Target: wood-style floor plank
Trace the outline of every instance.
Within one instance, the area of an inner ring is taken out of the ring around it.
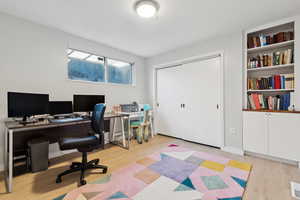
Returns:
[[[88,160],[100,158],[102,164],[109,166],[108,174],[112,172],[142,158],[147,155],[152,153],[164,147],[169,143],[173,143],[199,151],[211,152],[220,155],[234,159],[251,163],[253,167],[243,200],[292,200],[290,193],[290,181],[296,181],[300,182],[300,170],[295,166],[289,165],[282,163],[249,156],[239,156],[228,153],[212,148],[176,139],[158,135],[147,143],[140,145],[133,140],[130,151],[114,146],[103,151],[89,153]],[[55,184],[56,175],[67,169],[72,161],[81,161],[81,153],[73,153],[59,158],[52,159],[50,168],[46,171],[35,173],[28,173],[14,178],[14,184],[13,193],[7,194],[3,178],[3,175],[0,181],[0,200],[51,200],[59,195],[64,194],[76,188],[79,180],[79,173],[63,177],[63,182],[60,184]],[[86,180],[89,182],[99,179],[104,175],[98,174],[94,171],[86,174]]]

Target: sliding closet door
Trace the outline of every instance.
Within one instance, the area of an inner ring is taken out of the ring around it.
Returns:
[[[222,143],[221,122],[220,108],[221,92],[221,68],[220,57],[216,58],[186,64],[181,67],[184,69],[181,74],[182,85],[184,89],[182,92],[184,99],[185,108],[183,117],[186,125],[185,130],[182,134],[184,139],[209,145],[220,147]]]
[[[157,70],[157,100],[158,106],[156,112],[155,120],[156,124],[157,132],[163,134],[171,136],[180,138],[182,135],[182,107],[181,105],[183,101],[183,92],[182,94],[183,88],[181,82],[181,75],[182,71],[180,67],[171,67],[169,68],[165,68]]]

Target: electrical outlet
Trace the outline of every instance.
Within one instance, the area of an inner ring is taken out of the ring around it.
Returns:
[[[230,134],[232,135],[236,135],[237,134],[236,129],[237,128],[230,128]]]

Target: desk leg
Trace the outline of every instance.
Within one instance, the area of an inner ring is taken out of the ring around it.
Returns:
[[[123,147],[126,147],[125,140],[126,140],[125,135],[125,131],[124,124],[125,126],[124,122],[124,118],[122,116],[121,118],[121,122],[122,136]]]
[[[131,128],[130,117],[128,117],[128,146],[127,147],[129,151],[130,147],[130,141],[132,136],[131,135]]]
[[[4,154],[4,169],[5,177],[7,177],[7,171],[8,167],[7,169],[8,163],[7,164],[8,160],[8,150],[7,152],[8,148],[8,130],[9,129],[5,128],[4,135],[4,152],[3,150]]]
[[[8,133],[9,134],[8,137],[8,146],[9,150],[8,155],[8,172],[7,174],[8,178],[7,182],[8,188],[8,192],[11,193],[12,191],[13,168],[13,130],[9,130]],[[6,151],[7,153],[7,150]]]
[[[151,135],[152,139],[154,136],[154,132],[153,123],[153,119],[151,116],[150,123]]]
[[[113,124],[112,137],[112,142],[116,141],[115,140],[116,126],[116,122],[117,118],[113,118]]]
[[[4,135],[4,141],[5,139],[4,144],[4,172],[5,182],[7,190],[8,190],[8,154],[9,156],[8,151],[8,130],[9,129],[5,128]]]

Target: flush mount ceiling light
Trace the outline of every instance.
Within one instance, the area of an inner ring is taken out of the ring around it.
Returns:
[[[157,13],[159,9],[159,5],[156,1],[152,0],[140,0],[136,2],[134,7],[135,9],[135,10],[139,16],[145,18],[149,18],[154,17]]]

